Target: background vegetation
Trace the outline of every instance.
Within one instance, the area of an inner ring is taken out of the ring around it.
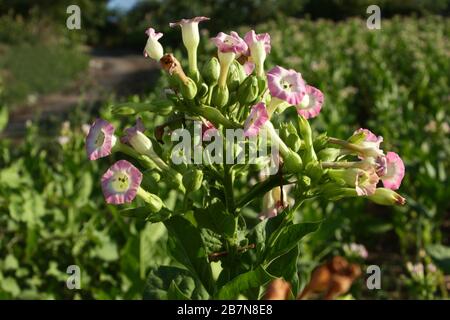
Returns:
[[[450,218],[450,162],[449,89],[450,51],[449,1],[379,1],[383,17],[381,30],[367,30],[364,18],[368,1],[350,1],[344,5],[342,1],[233,1],[141,1],[127,13],[109,10],[106,2],[79,1],[86,29],[69,33],[65,28],[67,1],[43,1],[31,8],[27,1],[0,2],[0,77],[2,81],[0,103],[0,131],[7,125],[8,109],[33,95],[62,89],[87,68],[89,57],[83,46],[126,46],[140,53],[146,41],[143,32],[150,24],[166,33],[162,42],[177,50],[181,42],[179,32],[167,29],[168,22],[187,16],[206,15],[215,19],[204,26],[201,52],[212,52],[213,48],[207,39],[218,31],[236,28],[242,33],[254,26],[258,32],[271,32],[272,49],[267,67],[279,64],[299,70],[308,81],[325,92],[326,102],[321,115],[312,121],[313,128],[338,137],[346,137],[360,127],[366,127],[383,136],[389,144],[383,148],[399,153],[405,161],[406,176],[400,192],[407,197],[408,205],[401,208],[385,208],[354,199],[335,203],[309,202],[298,214],[298,219],[307,221],[326,218],[320,230],[303,242],[300,279],[305,283],[313,267],[331,255],[340,254],[364,264],[376,264],[382,267],[382,290],[367,291],[362,278],[351,291],[354,298],[444,298],[448,296],[444,275],[449,274]],[[108,107],[113,101],[105,101],[99,110],[81,105],[67,117],[68,122],[48,122],[52,136],[41,134],[43,129],[31,123],[20,143],[5,137],[0,138],[0,298],[70,299],[75,298],[141,298],[147,275],[156,265],[173,263],[165,250],[166,229],[162,226],[120,216],[116,208],[105,204],[98,179],[114,159],[92,163],[86,159],[84,148],[85,126],[98,115],[110,119]],[[82,290],[72,291],[65,288],[66,268],[74,263],[82,268]],[[438,265],[438,271],[419,278],[405,268],[408,262]],[[370,255],[365,261],[352,256],[345,244],[364,243]],[[162,76],[149,96],[127,98],[131,100],[145,99],[160,92],[166,82]],[[149,118],[146,123],[160,123],[162,119]]]

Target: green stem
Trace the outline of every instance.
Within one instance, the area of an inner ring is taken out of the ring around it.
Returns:
[[[226,204],[228,210],[231,214],[235,215],[235,206],[233,190],[233,173],[231,169],[231,165],[225,164],[224,165],[224,185]]]

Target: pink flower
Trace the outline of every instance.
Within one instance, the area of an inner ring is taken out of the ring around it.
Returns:
[[[202,121],[202,139],[205,140],[210,140],[213,135],[214,137],[214,133],[218,131],[217,130],[211,122],[207,120],[206,119],[203,123]]]
[[[320,112],[324,101],[324,97],[322,92],[316,88],[308,85],[306,85],[306,94],[300,104],[296,106],[298,115],[301,115],[307,119],[316,117]]]
[[[135,126],[128,128],[125,131],[125,136],[121,137],[121,142],[130,144],[130,140],[139,132],[143,133],[145,130],[145,128],[141,118],[137,118]]]
[[[276,187],[265,194],[263,198],[263,209],[261,213],[260,211],[259,218],[261,220],[262,220],[275,217],[279,213],[283,211],[285,207],[282,201],[281,200],[281,189],[280,187]]]
[[[260,102],[252,107],[250,114],[246,120],[244,126],[244,136],[249,137],[256,136],[267,121],[268,121],[269,117],[264,103]]]
[[[104,196],[107,203],[114,204],[130,203],[136,196],[142,180],[142,173],[134,166],[129,162],[125,160],[120,160],[110,167],[103,176],[101,182]]]
[[[380,145],[383,141],[383,137],[381,136],[377,136],[369,130],[368,129],[361,128],[357,130],[356,130],[353,135],[362,134],[363,134],[363,140],[358,144],[360,144],[366,147],[373,147],[379,149]]]
[[[248,47],[244,40],[235,32],[231,31],[230,35],[224,34],[226,33],[221,32],[215,37],[211,39],[215,44],[220,52],[225,53],[231,52],[239,56],[246,53],[248,49]]]
[[[90,128],[89,132],[86,138],[86,149],[87,155],[90,160],[96,160],[100,158],[105,157],[111,154],[112,148],[116,142],[116,138],[114,134],[115,129],[112,124],[102,119],[97,119]]]
[[[267,33],[257,35],[253,29],[245,35],[244,39],[250,51],[247,55],[250,55],[256,67],[256,74],[261,77],[264,76],[264,62],[268,53],[269,53],[271,49],[270,40],[270,35]]]
[[[203,21],[210,20],[210,18],[202,16],[198,16],[190,19],[182,19],[178,21],[173,23],[169,23],[169,26],[172,27],[179,26],[183,27],[185,25],[194,23],[198,23]]]
[[[287,70],[279,66],[276,66],[267,73],[268,85],[270,93],[272,96],[287,102],[291,105],[298,105],[303,99],[306,93],[306,85],[304,81],[301,76],[301,74],[291,69]]]
[[[269,33],[256,34],[254,30],[250,30],[252,31],[247,32],[245,36],[244,35],[244,40],[249,48],[250,48],[250,55],[252,55],[253,57],[252,46],[254,49],[256,45],[262,44],[266,54],[269,54],[271,50],[270,37]]]
[[[365,196],[372,195],[375,193],[376,187],[379,181],[379,177],[378,176],[374,170],[369,170],[365,171],[361,170],[362,171],[358,171],[356,176],[355,183],[355,187],[356,191],[359,196]]]
[[[255,63],[248,61],[247,61],[243,64],[244,70],[247,76],[251,74],[255,68]]]
[[[148,28],[145,33],[146,33],[149,38],[148,39],[146,45],[144,49],[144,57],[149,57],[155,60],[159,61],[163,55],[164,51],[162,45],[161,45],[158,40],[164,35],[162,33],[158,33],[152,28]]]
[[[384,187],[393,190],[397,190],[400,186],[405,173],[405,167],[403,162],[399,155],[393,152],[389,152],[386,154],[387,168],[386,174],[381,177]]]

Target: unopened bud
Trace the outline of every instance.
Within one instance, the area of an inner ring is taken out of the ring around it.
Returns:
[[[245,79],[239,87],[238,90],[238,94],[237,96],[239,101],[241,105],[245,105],[250,104],[256,100],[258,96],[259,91],[258,86],[258,81],[256,77],[252,75],[250,75]]]
[[[384,188],[377,188],[374,194],[366,197],[377,204],[390,206],[395,205],[403,205],[406,203],[406,199],[394,191],[390,189]]]
[[[212,100],[213,105],[219,108],[223,107],[228,103],[229,97],[229,92],[227,86],[222,86],[224,87],[218,86],[217,86],[214,88]]]
[[[242,65],[236,60],[234,60],[230,66],[227,77],[227,85],[229,90],[231,91],[235,91],[246,77],[245,71]]]
[[[182,180],[184,186],[187,192],[192,192],[197,191],[201,187],[203,179],[203,172],[200,170],[194,168],[190,168],[184,174]]]
[[[161,210],[163,203],[161,199],[156,195],[146,191],[143,189],[139,187],[137,193],[138,196],[145,201],[149,210],[155,213]]]
[[[202,71],[202,75],[205,82],[209,85],[211,85],[217,83],[220,73],[220,64],[217,58],[213,57],[203,66]]]

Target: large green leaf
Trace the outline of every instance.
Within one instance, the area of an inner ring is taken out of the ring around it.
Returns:
[[[195,218],[199,226],[209,229],[219,234],[224,234],[230,236],[234,234],[236,226],[235,220],[233,215],[226,213],[225,208],[220,203],[214,203],[211,207],[207,208],[200,208],[195,210],[194,213]]]
[[[266,284],[271,280],[275,278],[267,272],[260,266],[254,270],[249,271],[238,276],[233,279],[221,288],[217,294],[217,298],[223,300],[232,299],[236,299],[240,294],[244,293],[248,290],[252,289],[257,288]]]
[[[290,251],[274,260],[269,266],[267,270],[270,274],[276,277],[280,277],[284,279],[291,284],[291,289],[294,296],[296,296],[298,292],[299,279],[298,274],[298,268],[299,246],[295,245]]]
[[[269,262],[278,257],[285,254],[294,248],[303,237],[308,234],[317,230],[320,225],[320,222],[310,222],[306,223],[303,223],[287,225],[278,232],[272,234],[265,252],[265,261]]]
[[[208,295],[201,284],[194,280],[192,273],[187,270],[170,266],[160,266],[151,269],[147,281],[144,291],[143,298],[151,300],[182,299],[207,299]]]
[[[427,253],[430,255],[436,265],[446,274],[450,274],[450,247],[445,246],[437,244],[435,245],[428,245],[426,248]]]
[[[165,225],[169,232],[168,247],[172,255],[178,262],[182,264],[198,278],[210,294],[214,292],[214,283],[211,268],[208,261],[207,255],[200,232],[200,229],[196,228],[190,221],[180,216],[175,216],[170,219],[165,221]]]

